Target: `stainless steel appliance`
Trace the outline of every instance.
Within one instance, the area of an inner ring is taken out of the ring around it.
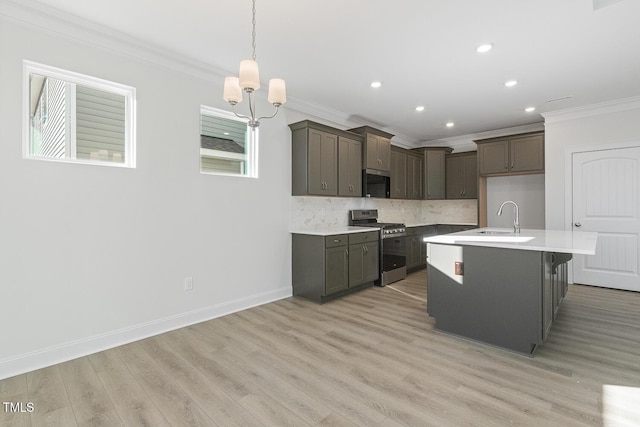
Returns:
[[[390,198],[390,189],[391,185],[389,172],[370,169],[364,169],[362,172],[362,197]]]
[[[390,223],[378,222],[378,209],[369,209],[367,210],[353,210],[349,211],[349,225],[356,226],[362,226],[379,228],[380,232],[380,279],[374,283],[379,286],[383,286],[406,278],[406,249],[405,236],[406,228],[405,224],[399,223]]]

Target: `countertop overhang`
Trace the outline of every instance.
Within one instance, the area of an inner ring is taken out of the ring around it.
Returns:
[[[514,229],[492,228],[483,228],[448,234],[425,237],[423,242],[430,243],[451,244],[536,251],[591,255],[595,255],[598,234],[594,232],[530,229],[522,229],[519,234],[512,233]],[[526,238],[532,238],[526,241],[507,241],[509,236],[518,237],[522,240]]]

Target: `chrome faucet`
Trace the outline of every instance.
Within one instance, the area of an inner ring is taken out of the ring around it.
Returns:
[[[502,211],[505,204],[513,204],[515,213],[514,214],[514,233],[519,235],[520,231],[519,214],[519,209],[517,204],[513,201],[508,200],[502,203],[497,213],[498,216],[502,215]]]

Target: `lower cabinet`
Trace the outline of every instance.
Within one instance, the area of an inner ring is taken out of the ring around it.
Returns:
[[[350,245],[348,254],[349,262],[349,287],[357,286],[364,283],[371,282],[378,279],[378,256],[379,246],[377,242],[371,242],[362,244]]]
[[[325,252],[325,294],[331,294],[348,288],[349,282],[349,261],[348,250],[346,246],[340,246],[327,248]]]
[[[327,236],[293,233],[292,238],[292,274],[293,294],[320,303],[372,285],[379,277],[379,235],[377,231],[357,233],[332,235]]]
[[[406,232],[406,267],[408,272],[412,272],[426,267],[426,244],[423,239],[425,237],[432,236],[437,234],[437,226],[434,225],[430,226],[407,227]]]

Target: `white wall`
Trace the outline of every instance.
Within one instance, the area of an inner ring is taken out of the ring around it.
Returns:
[[[207,78],[168,67],[4,19],[0,14],[0,209],[0,324],[3,328],[0,349],[0,379],[9,376],[209,318],[291,295],[290,226],[290,135],[286,111],[260,126],[259,179],[203,175],[199,173],[199,105],[228,108],[221,98],[223,77],[214,75]],[[22,159],[22,59],[26,59],[137,87],[137,169],[128,169],[28,160]],[[194,291],[183,292],[183,279],[193,277]],[[265,111],[271,107],[262,99],[257,107]]]
[[[521,228],[538,229],[545,229],[545,174],[534,174],[532,175],[524,175],[487,178],[487,226],[492,227],[513,228],[513,206],[509,205],[505,207],[501,216],[495,215],[503,201],[512,200],[518,204],[520,224]]]
[[[605,148],[611,146],[632,144],[640,145],[640,98],[632,98],[624,100],[545,114],[545,218],[547,229],[569,229],[571,224],[570,200],[571,190],[570,172],[571,162],[571,152]]]

